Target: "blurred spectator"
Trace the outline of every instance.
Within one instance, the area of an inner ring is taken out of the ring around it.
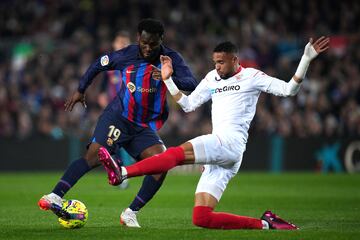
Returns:
[[[167,28],[165,44],[179,51],[190,65],[196,76],[204,76],[213,66],[210,56],[213,48],[218,42],[226,39],[236,42],[240,48],[239,56],[244,66],[260,68],[265,72],[287,81],[293,76],[307,38],[330,35],[332,49],[313,63],[298,95],[290,99],[280,99],[264,94],[260,97],[256,116],[250,131],[261,134],[280,134],[284,136],[360,136],[360,35],[359,31],[360,13],[360,4],[357,0],[341,1],[300,1],[289,1],[275,0],[270,3],[264,0],[256,1],[216,1],[212,0],[196,1],[162,1],[158,0],[146,1],[77,1],[65,0],[61,1],[0,1],[0,137],[18,137],[22,139],[36,135],[46,135],[59,138],[72,133],[84,138],[90,137],[101,108],[106,104],[107,99],[98,95],[104,90],[100,75],[91,87],[87,96],[88,109],[76,108],[70,113],[64,113],[63,108],[64,100],[69,94],[77,89],[79,79],[91,62],[102,53],[111,51],[113,35],[120,29],[133,30],[141,18],[152,17],[162,20]],[[210,132],[210,110],[208,105],[190,114],[184,114],[173,102],[169,120],[160,133],[166,136],[188,138]],[[128,34],[134,37],[135,31]]]

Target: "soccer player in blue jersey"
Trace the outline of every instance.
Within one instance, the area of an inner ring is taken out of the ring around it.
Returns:
[[[102,56],[93,63],[82,77],[77,91],[65,102],[65,111],[71,111],[76,103],[80,102],[85,108],[85,91],[97,74],[103,71],[116,70],[121,71],[122,79],[121,86],[116,96],[108,105],[99,118],[92,139],[84,156],[72,162],[50,194],[45,195],[39,200],[38,204],[42,210],[51,210],[59,216],[66,214],[61,209],[63,197],[85,173],[100,165],[97,154],[99,149],[103,146],[110,152],[115,152],[119,147],[123,147],[134,159],[139,160],[164,152],[166,148],[156,132],[162,127],[168,116],[168,109],[166,101],[166,87],[158,70],[160,66],[160,55],[166,55],[172,59],[174,70],[173,79],[178,88],[185,91],[191,91],[195,89],[197,82],[182,58],[177,52],[163,45],[164,28],[161,22],[151,19],[145,19],[138,24],[138,44],[131,45],[121,50]],[[156,193],[164,180],[166,173],[149,176],[145,176],[143,183],[137,195],[129,207],[122,212],[119,222],[130,227],[140,227],[136,218],[137,213]],[[119,184],[120,180],[117,174],[109,176],[111,185]]]

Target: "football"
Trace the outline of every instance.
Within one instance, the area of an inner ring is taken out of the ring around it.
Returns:
[[[58,219],[59,222],[63,227],[72,229],[75,228],[79,228],[83,227],[86,223],[88,218],[88,212],[87,208],[84,203],[78,200],[68,200],[64,202],[63,201],[62,210],[63,210],[69,214],[69,216],[65,218],[63,217]]]

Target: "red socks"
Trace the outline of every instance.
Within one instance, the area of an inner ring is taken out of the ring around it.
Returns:
[[[211,207],[203,206],[196,206],[193,210],[193,224],[197,226],[205,228],[222,229],[263,229],[262,220],[258,219],[226,213],[220,212],[213,212],[213,209]]]
[[[151,175],[165,172],[176,166],[181,164],[185,160],[185,156],[184,151],[181,147],[171,147],[164,152],[145,159],[125,168],[127,172],[127,178],[144,175]]]

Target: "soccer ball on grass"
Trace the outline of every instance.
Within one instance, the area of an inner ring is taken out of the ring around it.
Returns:
[[[66,228],[80,228],[84,226],[87,221],[88,217],[88,211],[85,205],[81,201],[77,200],[66,200],[68,201],[64,201],[61,209],[69,215],[66,218],[64,217],[59,218],[58,220],[60,224],[61,225]]]

